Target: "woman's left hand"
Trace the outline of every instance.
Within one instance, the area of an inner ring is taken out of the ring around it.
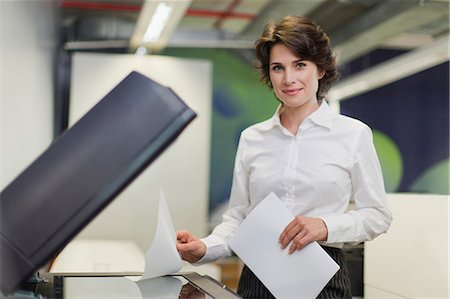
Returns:
[[[286,248],[288,244],[292,241],[292,243],[289,249],[289,254],[301,249],[311,242],[316,241],[326,240],[328,235],[328,231],[326,226],[323,220],[319,218],[304,217],[299,215],[293,220],[288,224],[279,237],[279,241],[282,249]]]

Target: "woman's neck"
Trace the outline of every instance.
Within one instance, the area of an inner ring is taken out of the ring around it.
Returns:
[[[290,131],[293,135],[297,134],[298,129],[303,121],[310,115],[319,108],[320,104],[317,100],[312,100],[299,107],[288,107],[285,105],[282,106],[280,113],[280,121],[283,127]]]

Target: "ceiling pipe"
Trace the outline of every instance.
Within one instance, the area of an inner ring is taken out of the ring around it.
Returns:
[[[109,11],[113,11],[132,12],[137,13],[141,11],[142,5],[123,4],[117,3],[95,2],[86,2],[72,1],[62,0],[58,2],[59,7],[71,9],[92,10]],[[224,19],[230,18],[239,19],[252,20],[256,17],[254,14],[244,13],[239,13],[226,10],[224,11],[205,10],[199,9],[192,9],[188,8],[186,11],[185,16],[194,17],[208,17]]]
[[[127,12],[139,12],[142,7],[141,5],[123,4],[119,3],[93,2],[88,2],[68,1],[64,0],[58,2],[58,6],[60,7],[73,9],[92,10],[118,11]]]
[[[241,0],[233,0],[228,6],[224,12],[224,14],[219,17],[214,24],[214,27],[218,29],[219,29],[222,27],[223,23],[226,19],[226,16],[234,12],[234,9],[240,4]]]
[[[186,13],[186,16],[199,17],[218,17],[229,18],[242,19],[251,20],[255,18],[256,17],[254,14],[244,13],[230,12],[232,13],[225,13],[222,11],[200,10],[202,9],[188,9]]]

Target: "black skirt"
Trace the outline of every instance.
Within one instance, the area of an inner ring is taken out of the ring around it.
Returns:
[[[340,269],[328,283],[318,296],[317,298],[324,299],[340,299],[345,298],[352,299],[350,281],[347,264],[341,250],[337,248],[322,246],[322,247],[335,261],[340,267]],[[239,281],[237,293],[244,298],[252,298],[256,299],[271,298],[275,298],[248,267],[245,264]],[[282,297],[277,299],[283,299]]]

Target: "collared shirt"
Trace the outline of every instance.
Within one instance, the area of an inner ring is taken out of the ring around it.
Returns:
[[[271,119],[254,125],[244,130],[241,134],[236,155],[229,207],[223,217],[223,221],[213,230],[212,234],[203,239],[207,247],[207,253],[197,264],[211,261],[231,254],[228,242],[245,217],[270,193],[274,192],[293,214],[321,218],[326,224],[328,231],[328,239],[319,243],[323,245],[341,248],[345,242],[355,244],[372,239],[387,230],[392,220],[392,216],[387,206],[382,173],[373,143],[371,129],[361,121],[332,112],[326,102],[322,101],[320,107],[302,122],[295,136],[281,125],[279,114],[280,107]],[[349,202],[354,198],[354,208],[349,211]]]

